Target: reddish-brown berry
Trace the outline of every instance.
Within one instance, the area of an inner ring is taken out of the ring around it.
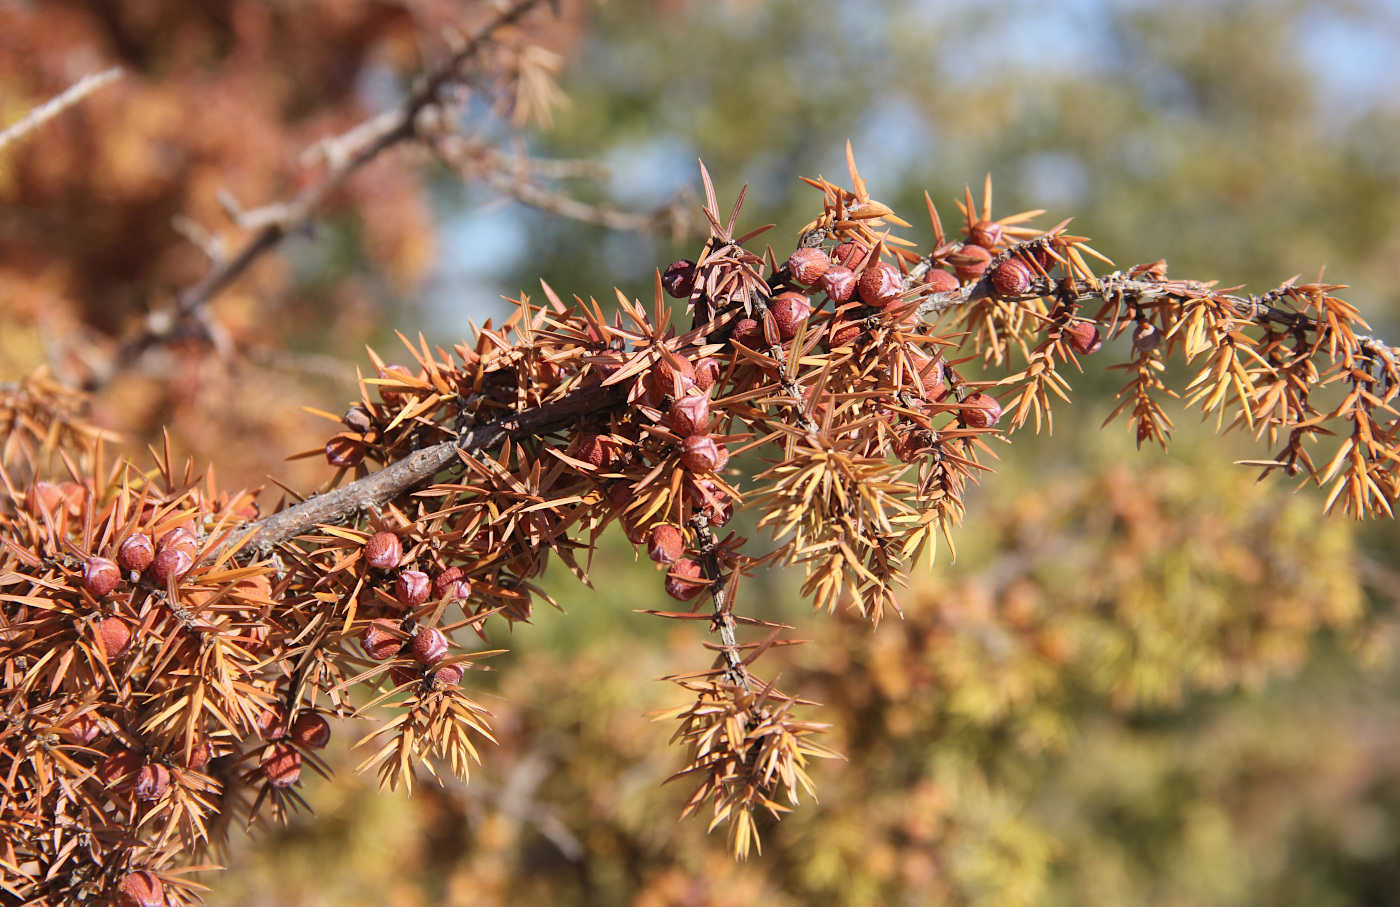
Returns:
[[[673,355],[669,358],[663,357],[658,360],[653,371],[662,393],[678,398],[694,385],[694,364],[686,357]]]
[[[101,733],[101,723],[94,712],[86,712],[67,722],[66,729],[74,741],[81,745],[90,744]]]
[[[169,771],[164,765],[157,763],[150,763],[143,766],[139,771],[132,787],[132,793],[137,799],[146,801],[158,799],[168,790],[170,780]]]
[[[862,273],[858,282],[858,288],[861,299],[868,305],[877,308],[884,308],[897,300],[902,292],[902,276],[898,268],[886,262],[878,262],[873,264]]]
[[[207,738],[202,740],[193,747],[185,764],[188,769],[197,770],[208,764],[214,756],[214,750],[212,742]]]
[[[405,365],[391,364],[378,371],[378,377],[395,383],[379,385],[379,394],[381,399],[386,406],[397,407],[405,403],[408,398],[417,393],[411,382],[413,374]],[[403,379],[411,379],[403,384],[397,383]]]
[[[124,749],[117,749],[106,757],[98,767],[98,775],[106,786],[115,791],[122,792],[130,790],[136,782],[136,777],[143,763],[141,757],[134,752]]]
[[[156,542],[155,553],[157,557],[164,551],[173,549],[180,550],[193,557],[198,549],[198,541],[191,529],[181,526],[166,533]]]
[[[666,593],[680,601],[689,601],[705,590],[707,586],[703,581],[703,571],[698,563],[688,558],[682,558],[672,564],[665,582]]]
[[[942,269],[933,269],[927,274],[925,279],[928,292],[933,293],[945,293],[959,289],[960,283],[954,275]]]
[[[302,747],[313,749],[323,749],[328,743],[331,736],[331,728],[326,719],[319,714],[304,712],[298,716],[291,728],[290,734],[293,740]]]
[[[172,546],[156,552],[155,556],[145,573],[150,582],[159,587],[165,587],[184,578],[193,567],[193,556],[183,547]]]
[[[471,584],[460,567],[451,566],[436,575],[433,580],[433,597],[438,600],[445,599],[452,601],[466,600],[470,597],[472,588]]]
[[[342,433],[334,436],[328,441],[325,447],[326,458],[329,465],[339,468],[352,468],[359,465],[364,461],[366,450],[363,441]]]
[[[95,597],[100,598],[113,592],[121,582],[121,572],[117,564],[107,558],[97,557],[88,557],[84,563],[83,576],[83,584],[85,589]]]
[[[828,350],[833,348],[847,345],[855,341],[865,330],[864,320],[853,316],[851,312],[838,312],[828,324],[825,343]]]
[[[593,433],[579,435],[577,454],[577,458],[601,470],[610,470],[618,461],[622,452],[622,446],[618,440],[609,435]]]
[[[96,629],[103,642],[108,658],[117,657],[125,653],[130,643],[131,637],[131,629],[124,620],[118,617],[110,616],[97,622]]]
[[[118,551],[117,559],[122,568],[137,573],[143,572],[150,564],[154,557],[154,546],[151,541],[145,534],[135,533],[123,541]]]
[[[1102,346],[1102,338],[1097,326],[1090,322],[1076,322],[1064,328],[1064,335],[1068,344],[1074,352],[1080,355],[1087,355],[1097,352]]]
[[[434,628],[421,628],[413,638],[412,649],[414,658],[425,666],[432,666],[447,656],[449,647],[447,637],[441,630]]]
[[[967,397],[959,414],[961,420],[965,426],[981,429],[988,429],[994,426],[999,420],[1002,414],[1002,408],[998,401],[986,394],[980,393]]]
[[[980,278],[986,270],[993,256],[985,247],[975,244],[965,244],[960,251],[950,256],[949,261],[953,266],[957,277],[963,281],[972,281]]]
[[[858,278],[855,272],[846,266],[838,266],[830,269],[822,277],[818,285],[820,289],[826,293],[829,298],[838,303],[849,301],[856,293]]]
[[[810,315],[812,310],[809,298],[805,294],[789,291],[780,294],[770,301],[769,308],[774,318],[781,339],[785,341],[793,339],[801,326]]]
[[[403,556],[402,547],[398,536],[391,532],[381,531],[371,536],[366,543],[364,550],[364,555],[368,564],[372,567],[379,570],[389,570],[397,567]]]
[[[459,685],[463,671],[459,664],[443,665],[434,672],[432,678],[433,685],[438,688],[455,687]]]
[[[423,675],[420,667],[413,665],[393,665],[388,673],[392,685],[396,688],[421,681]]]
[[[399,621],[381,618],[371,622],[361,635],[361,645],[367,655],[375,660],[383,660],[395,657],[401,650],[405,638],[399,630]]]
[[[148,871],[141,870],[126,874],[119,885],[119,901],[122,907],[164,907],[166,901],[162,883],[156,875]]]
[[[760,349],[766,347],[763,329],[757,321],[751,318],[744,318],[735,323],[731,336],[732,340],[750,349]]]
[[[66,502],[62,490],[51,482],[40,481],[28,488],[25,495],[25,508],[33,516],[41,520],[43,515],[46,511],[52,518],[56,518]]]
[[[683,532],[678,526],[667,524],[657,524],[650,531],[648,541],[648,555],[654,562],[671,565],[681,558],[685,549],[685,540]]]
[[[275,746],[272,751],[263,761],[261,765],[262,772],[273,786],[283,788],[291,786],[298,781],[302,765],[302,755],[289,744],[282,743]]]
[[[694,378],[695,388],[703,392],[708,392],[722,374],[721,363],[713,357],[705,357],[695,362],[695,374]]]
[[[991,249],[1001,242],[1003,235],[1003,229],[1001,224],[993,221],[980,220],[971,224],[969,231],[969,242],[987,249]]]
[[[289,726],[289,710],[284,704],[275,703],[262,711],[256,722],[256,727],[260,737],[264,740],[269,741],[277,740],[286,736]]]
[[[1143,321],[1138,323],[1133,332],[1132,338],[1134,348],[1140,352],[1150,352],[1160,346],[1162,337],[1160,330],[1153,323]]]
[[[708,395],[692,395],[682,397],[673,403],[668,414],[669,423],[673,431],[683,438],[691,435],[702,434],[707,431],[710,422],[709,399]]]
[[[688,470],[702,473],[715,471],[722,463],[721,449],[710,434],[692,435],[684,439],[680,459]]]
[[[372,426],[372,421],[368,411],[362,404],[356,404],[348,409],[342,418],[342,422],[353,431],[360,434],[368,432]]]
[[[810,247],[796,249],[789,258],[787,264],[790,276],[799,284],[810,286],[819,281],[832,266],[830,257],[820,248]]]
[[[404,608],[411,609],[423,604],[428,600],[431,590],[431,583],[427,575],[421,571],[411,570],[405,570],[400,573],[395,582],[395,596]]]
[[[673,262],[663,271],[661,280],[663,288],[667,294],[674,298],[689,298],[695,289],[697,273],[696,263],[688,260],[678,260]]]
[[[850,242],[843,242],[836,246],[831,255],[832,260],[839,266],[854,269],[861,263],[870,249],[860,243]]]
[[[1018,259],[1013,258],[1002,262],[992,270],[991,281],[997,293],[1005,297],[1017,297],[1026,294],[1029,289],[1034,275],[1030,267]]]

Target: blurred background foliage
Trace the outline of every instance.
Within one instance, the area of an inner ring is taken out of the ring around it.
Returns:
[[[815,767],[820,799],[766,829],[763,856],[736,864],[699,822],[675,822],[688,790],[660,784],[682,761],[646,712],[678,704],[657,676],[705,667],[702,636],[633,612],[665,605],[659,576],[612,534],[593,558],[594,591],[558,570],[549,587],[568,615],[547,611],[494,642],[512,649],[484,681],[500,742],[468,785],[419,786],[412,799],[381,796],[351,772],[356,727],[337,732],[337,781],[307,785],[317,817],[233,844],[213,904],[977,904],[1327,905],[1400,903],[1400,680],[1394,660],[1400,531],[1320,518],[1321,498],[1231,464],[1259,451],[1182,417],[1171,453],[1136,451],[1120,427],[1099,431],[1121,377],[1102,368],[1127,352],[1110,346],[1093,359],[1049,437],[1020,432],[970,501],[957,558],[918,572],[899,619],[878,628],[805,611],[792,576],[760,575],[741,587],[742,610],[795,624],[814,642],[773,655],[787,687],[816,700],[846,761]],[[917,224],[909,236],[927,242],[921,193],[927,189],[950,224],[963,187],[994,175],[996,214],[1043,206],[1045,228],[1067,216],[1120,266],[1166,257],[1172,274],[1262,290],[1325,267],[1382,336],[1400,336],[1400,9],[1385,0],[1072,0],[1062,3],[832,0],[563,0],[564,18],[535,17],[531,35],[563,56],[567,106],[525,140],[533,155],[601,161],[612,177],[569,185],[576,197],[646,211],[698,186],[696,158],[705,160],[726,202],[750,185],[740,229],[777,222],[775,248],[788,245],[818,200],[797,176],[843,178],[848,137],[873,194]],[[9,122],[83,73],[115,61],[133,72],[0,158],[0,380],[45,363],[74,384],[100,376],[103,345],[201,275],[199,247],[172,227],[178,216],[234,242],[219,189],[252,208],[296,191],[304,149],[391,103],[439,48],[441,26],[480,9],[454,0],[150,3],[0,1],[0,117]],[[168,425],[177,451],[217,465],[223,483],[312,486],[330,474],[317,460],[281,464],[280,455],[322,443],[326,432],[296,404],[338,411],[351,393],[364,342],[394,357],[396,329],[448,345],[543,277],[562,292],[609,299],[612,285],[646,298],[655,267],[698,252],[697,239],[610,232],[519,207],[401,151],[354,179],[313,236],[296,238],[212,306],[228,346],[171,343],[101,387],[95,414],[138,449]],[[493,112],[468,107],[467,124],[492,137],[505,134]]]

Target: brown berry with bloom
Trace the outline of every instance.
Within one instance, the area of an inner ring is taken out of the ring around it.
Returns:
[[[463,673],[462,666],[455,664],[440,666],[432,675],[432,684],[436,688],[458,687]]]
[[[188,758],[185,763],[185,768],[197,770],[203,767],[211,761],[214,755],[213,743],[207,738],[202,740],[193,747]]]
[[[434,600],[463,601],[470,597],[472,589],[471,584],[460,567],[452,566],[438,573],[433,579],[432,587]]]
[[[792,340],[810,315],[812,310],[809,299],[805,294],[789,291],[780,294],[770,302],[769,309],[773,316],[781,339],[785,341]]]
[[[876,308],[884,308],[897,300],[902,292],[902,276],[898,268],[886,262],[878,262],[873,264],[862,273],[858,282],[858,290],[861,298],[866,304]]]
[[[926,288],[929,293],[945,293],[954,291],[960,288],[961,284],[955,276],[948,271],[935,268],[925,276]]]
[[[676,400],[669,409],[668,418],[672,430],[681,437],[705,433],[708,429],[710,421],[710,400],[708,395],[695,395],[691,394]]]
[[[365,458],[366,450],[363,441],[341,432],[333,437],[325,445],[325,452],[328,464],[338,468],[352,468],[361,464]]]
[[[732,340],[750,349],[760,349],[766,347],[763,329],[756,320],[751,318],[744,318],[736,322],[730,336]]]
[[[302,764],[302,755],[292,745],[283,743],[275,746],[261,764],[261,770],[274,787],[284,788],[292,786],[299,780]]]
[[[310,749],[322,749],[327,745],[331,737],[331,729],[327,720],[319,714],[308,712],[304,712],[297,717],[290,730],[290,736],[298,745]]]
[[[117,561],[123,569],[138,573],[143,572],[150,564],[154,557],[155,549],[149,537],[140,533],[135,533],[124,540],[118,550]]]
[[[659,387],[663,394],[679,398],[694,385],[694,364],[689,358],[673,355],[669,357],[663,356],[655,363],[654,372]]]
[[[118,885],[119,899],[118,903],[124,907],[164,907],[166,901],[162,883],[154,873],[144,870],[127,873]]]
[[[679,601],[690,601],[706,589],[707,585],[703,580],[703,571],[698,563],[688,558],[682,558],[671,565],[665,583],[665,589],[668,595]]]
[[[788,272],[796,282],[805,286],[810,286],[818,282],[832,266],[831,258],[821,249],[814,247],[796,249],[787,260]]]
[[[830,257],[839,266],[854,269],[861,264],[870,249],[861,243],[851,242],[842,242],[835,247]]]
[[[395,657],[403,647],[404,637],[399,630],[399,621],[381,618],[373,621],[361,634],[361,646],[367,655],[376,660],[384,660]]]
[[[173,549],[183,551],[192,558],[198,551],[198,540],[194,534],[189,528],[182,526],[165,533],[157,542],[155,548],[156,558],[164,551]]]
[[[993,269],[991,276],[992,284],[998,294],[1005,297],[1018,297],[1024,295],[1029,291],[1034,275],[1030,267],[1020,260],[1012,258],[1002,262]]]
[[[685,550],[685,537],[680,527],[670,524],[659,524],[652,527],[648,539],[648,556],[655,562],[663,564],[673,564],[680,559]]]
[[[84,562],[82,586],[97,599],[109,594],[117,588],[121,581],[121,572],[117,564],[107,558],[97,557],[89,557]]]
[[[130,643],[132,633],[129,626],[122,618],[111,616],[97,622],[96,629],[102,640],[108,657],[117,657],[125,653]]]
[[[1003,228],[1000,223],[993,221],[979,220],[970,225],[968,238],[970,243],[989,249],[998,245],[1003,237]]]
[[[398,601],[404,608],[409,609],[415,608],[423,604],[428,600],[431,590],[431,582],[425,573],[415,570],[404,570],[397,576],[395,583],[395,594]]]
[[[966,398],[960,411],[959,416],[964,425],[972,428],[983,429],[992,428],[999,420],[1002,414],[1002,407],[996,399],[984,393],[977,393]]]
[[[838,303],[846,302],[853,298],[857,290],[858,278],[855,272],[846,266],[838,266],[832,268],[825,273],[818,284],[819,288],[826,293],[829,298]]]
[[[172,546],[158,551],[145,573],[148,580],[158,587],[165,587],[184,578],[193,567],[193,556],[183,547]]]
[[[960,280],[967,282],[979,279],[985,272],[993,256],[988,249],[976,244],[966,244],[960,250],[949,257],[949,262],[953,265],[955,273]]]
[[[164,765],[157,763],[148,763],[139,770],[132,788],[133,795],[140,800],[147,801],[159,799],[169,789],[170,777],[168,769]]]
[[[449,646],[446,635],[440,630],[436,628],[421,628],[413,638],[412,649],[414,658],[423,665],[430,667],[445,658],[448,654]]]
[[[674,298],[689,298],[693,293],[696,285],[697,271],[695,262],[683,259],[672,262],[663,272],[661,279],[663,288],[667,294]]]
[[[1064,328],[1064,335],[1070,348],[1080,355],[1087,355],[1097,352],[1102,346],[1102,338],[1097,326],[1089,322],[1076,322]]]
[[[364,554],[367,563],[373,568],[380,570],[389,570],[397,567],[403,556],[401,543],[397,535],[388,531],[381,531],[371,536],[365,545]]]
[[[680,458],[684,466],[693,472],[711,472],[721,468],[727,457],[711,435],[692,435],[684,439]]]
[[[695,362],[695,370],[694,383],[695,388],[702,392],[708,392],[720,378],[722,371],[720,361],[712,357],[705,357]]]

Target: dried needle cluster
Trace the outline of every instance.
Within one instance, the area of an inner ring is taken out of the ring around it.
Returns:
[[[1166,443],[1171,424],[1159,405],[1168,361],[1199,363],[1186,401],[1281,448],[1262,464],[1327,486],[1327,508],[1392,516],[1400,457],[1393,401],[1400,383],[1396,349],[1355,333],[1360,319],[1328,286],[1287,284],[1261,297],[1233,296],[1196,281],[1167,280],[1165,262],[1095,277],[1084,238],[1026,225],[1038,211],[993,220],[989,184],[981,206],[965,198],[960,238],[947,236],[930,201],[931,248],[891,234],[907,223],[869,196],[852,162],[850,190],[816,179],[823,206],[785,259],[750,248],[762,229],[735,236],[740,201],[725,220],[705,173],[710,234],[696,262],[676,262],[659,275],[650,306],[620,294],[611,320],[594,300],[565,303],[546,285],[540,307],[522,295],[512,318],[447,351],[405,342],[413,362],[376,366],[335,433],[318,455],[341,470],[328,488],[261,518],[252,493],[227,493],[159,454],[154,470],[104,465],[101,438],[82,426],[69,396],[42,379],[5,391],[4,489],[0,512],[0,645],[3,657],[0,814],[6,891],[21,902],[185,903],[195,895],[184,873],[231,826],[295,809],[303,770],[326,771],[316,754],[331,734],[325,715],[390,718],[359,741],[384,787],[412,786],[416,767],[464,776],[489,732],[488,714],[461,685],[491,652],[469,648],[487,620],[528,621],[551,553],[586,583],[586,555],[613,520],[654,560],[667,593],[689,607],[658,616],[709,624],[713,664],[671,677],[689,701],[667,714],[689,756],[678,777],[696,784],[686,810],[726,825],[737,856],[758,846],[755,814],[786,812],[811,785],[810,759],[832,755],[813,739],[823,729],[754,665],[790,629],[744,614],[742,578],[765,564],[800,565],[816,608],[849,607],[876,624],[893,608],[906,570],[962,519],[964,488],[980,474],[998,424],[1049,420],[1052,394],[1065,398],[1065,369],[1125,333],[1132,339],[1122,406],[1140,439]],[[756,507],[774,540],[762,557],[726,527],[738,507]],[[1002,380],[972,380],[959,367],[971,359],[1024,366]],[[684,301],[689,325],[678,325],[667,296]],[[1324,408],[1319,391],[1332,384],[1346,391]],[[1342,437],[1335,451],[1317,451],[1330,435]]]

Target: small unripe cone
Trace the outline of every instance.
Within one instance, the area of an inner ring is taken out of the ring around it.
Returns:
[[[683,532],[678,526],[667,524],[654,525],[649,533],[648,548],[648,555],[654,562],[671,565],[681,558],[685,549],[685,541]]]
[[[687,558],[683,558],[673,563],[665,581],[666,593],[680,601],[689,601],[706,589],[706,584],[700,581],[704,575],[699,563]]]
[[[381,531],[371,536],[366,543],[364,550],[364,555],[368,564],[375,569],[384,570],[389,570],[397,567],[403,556],[402,546],[398,537],[393,532]]]
[[[941,269],[933,269],[925,276],[928,292],[933,293],[944,293],[956,290],[960,287],[959,281],[953,274]]]
[[[1029,266],[1016,259],[1012,258],[1002,262],[992,271],[991,281],[997,293],[1002,296],[1013,297],[1024,295],[1029,289],[1034,275]]]
[[[1133,347],[1140,352],[1149,352],[1160,346],[1162,337],[1159,329],[1152,323],[1145,321],[1138,323],[1133,332]]]
[[[987,429],[993,427],[1002,415],[1002,408],[996,399],[984,393],[978,393],[970,396],[964,400],[964,407],[959,414],[963,423],[969,427],[981,429]]]
[[[123,654],[128,648],[131,638],[131,630],[124,620],[111,615],[97,622],[96,628],[103,641],[108,657],[117,657]]]
[[[420,667],[407,665],[393,665],[389,671],[390,681],[395,688],[418,682],[422,679],[422,673]]]
[[[691,296],[695,288],[697,271],[695,263],[688,260],[678,260],[673,262],[663,271],[661,279],[663,288],[667,294],[674,298],[687,298]]]
[[[720,362],[713,357],[704,357],[695,363],[694,387],[702,392],[708,392],[722,374]]]
[[[1079,355],[1087,355],[1097,352],[1102,346],[1102,338],[1097,326],[1089,322],[1077,322],[1068,326],[1064,330],[1064,334],[1070,347]]]
[[[447,568],[436,575],[433,580],[432,587],[433,599],[466,600],[471,596],[471,584],[460,567],[453,566]]]
[[[276,703],[262,711],[256,723],[257,730],[261,738],[267,741],[273,741],[285,737],[288,731],[289,715],[288,709],[284,704]]]
[[[328,441],[325,447],[326,458],[329,465],[339,468],[352,468],[364,462],[366,451],[362,440],[354,438],[342,433],[334,436]]]
[[[810,315],[812,309],[808,297],[804,294],[789,291],[780,294],[771,301],[769,307],[777,326],[780,338],[785,341],[793,339],[801,326]]]
[[[33,516],[41,520],[44,512],[49,513],[50,517],[56,519],[61,509],[66,503],[65,497],[61,489],[53,483],[42,481],[30,486],[25,495],[25,508]]]
[[[357,404],[349,408],[342,418],[343,423],[355,432],[362,434],[369,431],[372,426],[372,421],[369,413],[363,405]]]
[[[408,398],[416,393],[416,389],[391,389],[395,385],[378,385],[380,398],[386,406],[396,407],[402,405]],[[412,378],[413,374],[406,366],[395,364],[391,364],[378,371],[378,378],[396,381],[401,378]]]
[[[87,712],[72,719],[67,723],[66,728],[74,741],[82,745],[90,744],[101,733],[101,724],[96,714],[92,712]]]
[[[121,572],[117,564],[107,558],[97,557],[88,557],[84,563],[83,576],[83,584],[85,589],[95,597],[100,598],[113,592],[121,582]]]
[[[427,575],[421,571],[411,570],[405,570],[400,573],[395,582],[395,593],[398,600],[405,608],[411,609],[423,604],[428,600],[431,590],[431,583]]]
[[[150,763],[143,766],[138,773],[132,789],[133,795],[138,799],[148,801],[158,799],[164,794],[169,787],[170,778],[168,769],[164,765],[157,763]]]
[[[902,276],[898,268],[886,262],[876,262],[864,271],[859,278],[858,287],[861,299],[868,305],[877,308],[883,308],[896,301],[902,292]]]
[[[420,628],[413,640],[412,648],[414,659],[427,666],[432,666],[447,656],[449,647],[447,637],[441,630],[434,628]]]
[[[819,288],[827,294],[829,298],[838,303],[849,301],[856,293],[858,278],[855,272],[846,266],[836,266],[827,271],[822,277],[818,284]]]
[[[169,547],[163,550],[158,550],[151,564],[147,569],[145,575],[149,581],[159,587],[166,587],[173,581],[177,582],[189,573],[193,566],[193,557],[182,547]]]
[[[949,261],[954,267],[956,275],[963,281],[971,281],[980,278],[986,270],[990,261],[993,257],[987,248],[974,244],[966,244],[956,253],[949,257]]]
[[[685,437],[706,432],[709,426],[710,418],[709,406],[710,402],[708,395],[695,395],[691,394],[676,400],[669,410],[668,417],[671,428],[678,436]]]
[[[796,249],[789,258],[787,264],[790,275],[799,284],[810,286],[818,281],[833,266],[829,257],[821,248],[810,247]]]
[[[836,246],[830,256],[836,265],[853,269],[868,254],[868,248],[862,244],[851,242],[843,242]]]
[[[322,749],[327,745],[331,736],[331,728],[325,718],[318,714],[307,712],[299,715],[293,724],[291,730],[291,737],[297,744],[310,749]]]
[[[763,330],[756,320],[749,318],[744,318],[735,323],[731,336],[732,340],[750,349],[760,349],[766,346]]]
[[[213,743],[208,739],[203,739],[192,748],[188,759],[185,763],[185,767],[196,771],[208,764],[214,756]]]
[[[198,549],[198,542],[196,537],[189,528],[181,526],[166,533],[156,542],[155,553],[157,557],[164,551],[172,549],[181,550],[193,557]]]
[[[969,242],[976,245],[989,249],[999,244],[1003,236],[1003,229],[1000,223],[982,220],[971,224],[969,232]]]
[[[694,365],[688,358],[681,356],[673,356],[675,366],[663,356],[655,363],[654,373],[661,391],[665,394],[678,398],[694,385]]]
[[[694,472],[712,472],[722,464],[720,449],[710,434],[701,435],[692,435],[684,439],[680,458],[685,467]]]
[[[98,775],[107,786],[116,791],[123,792],[131,789],[136,782],[136,774],[141,768],[143,761],[139,755],[129,750],[117,749],[107,756],[98,768]]]
[[[302,755],[290,745],[285,743],[276,745],[273,750],[262,762],[261,769],[273,786],[283,788],[291,786],[299,780],[302,763]]]
[[[399,621],[381,618],[371,622],[361,635],[361,645],[367,655],[375,660],[383,660],[395,657],[402,648],[404,637],[399,631]]]
[[[141,870],[126,874],[119,885],[119,903],[124,907],[164,907],[166,902],[162,883],[156,875],[148,871]]]
[[[149,538],[145,534],[137,533],[126,538],[119,548],[117,558],[118,562],[123,569],[139,573],[144,571],[150,564],[154,557],[154,546]]]
[[[595,433],[583,433],[579,438],[577,458],[601,470],[610,470],[617,462],[622,451],[620,443],[612,436]]]
[[[437,669],[432,676],[433,685],[439,688],[459,686],[463,671],[459,664],[451,664]]]

